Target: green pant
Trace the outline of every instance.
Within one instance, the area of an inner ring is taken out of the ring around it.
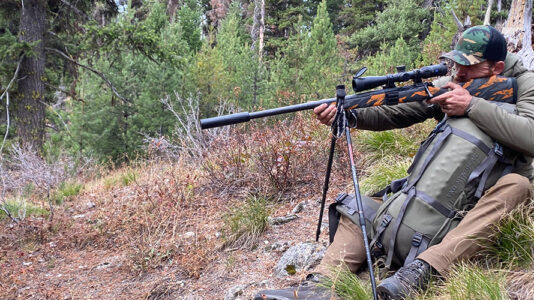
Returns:
[[[527,178],[513,173],[504,176],[480,198],[476,205],[468,212],[456,228],[450,231],[440,243],[429,248],[417,257],[424,260],[437,270],[442,275],[446,275],[451,265],[464,259],[468,259],[481,250],[480,239],[488,239],[492,233],[492,225],[496,224],[500,219],[519,205],[532,197],[532,186]],[[348,218],[342,216],[333,242],[327,250],[324,258],[315,271],[330,276],[330,271],[344,264],[351,272],[356,272],[362,263],[366,263],[366,258],[362,232],[359,226],[351,222]]]

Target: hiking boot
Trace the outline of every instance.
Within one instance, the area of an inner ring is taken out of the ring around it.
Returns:
[[[328,300],[333,299],[333,295],[330,289],[318,285],[321,279],[321,275],[315,274],[310,274],[302,284],[294,288],[281,289],[275,290],[264,290],[260,291],[255,295],[254,300],[292,300],[296,299],[319,300]]]
[[[439,273],[423,260],[415,259],[414,261],[406,266],[401,268],[392,276],[383,280],[377,288],[377,292],[380,299],[384,300],[399,299],[405,299],[408,297],[413,297],[418,291],[427,289],[429,282],[433,276],[439,276]]]

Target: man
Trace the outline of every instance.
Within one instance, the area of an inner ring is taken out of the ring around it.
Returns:
[[[443,56],[453,62],[455,71],[453,78],[441,78],[434,83],[451,91],[429,100],[427,104],[421,103],[412,103],[395,106],[383,106],[354,110],[357,120],[349,113],[349,124],[359,129],[376,130],[386,130],[406,127],[430,118],[440,120],[446,117],[467,117],[494,140],[518,153],[518,157],[511,173],[502,177],[480,198],[476,204],[464,217],[457,227],[449,232],[442,241],[423,252],[411,263],[401,268],[392,276],[382,281],[376,288],[381,299],[403,299],[412,295],[419,290],[425,289],[433,276],[446,276],[452,264],[473,257],[482,247],[473,238],[488,238],[491,234],[491,225],[496,224],[500,218],[531,197],[532,163],[534,155],[534,74],[524,68],[518,57],[512,54],[507,55],[505,38],[497,30],[490,26],[475,26],[465,31],[460,40],[453,51]],[[326,276],[333,269],[345,266],[354,273],[366,260],[362,232],[359,226],[351,222],[348,218],[342,216],[333,242],[329,247],[320,265],[316,268],[315,272]],[[477,78],[489,77],[498,74],[517,78],[518,88],[517,114],[510,113],[498,106],[471,95],[457,83]],[[336,110],[334,105],[324,104],[314,109],[317,118],[321,123],[330,125],[333,121]],[[274,297],[264,299],[283,299]]]

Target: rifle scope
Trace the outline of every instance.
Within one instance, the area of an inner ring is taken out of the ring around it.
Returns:
[[[445,63],[423,67],[422,68],[406,72],[400,72],[383,76],[376,76],[358,77],[362,74],[354,75],[352,82],[353,91],[358,92],[375,88],[379,86],[385,85],[385,88],[390,88],[395,87],[394,82],[405,82],[411,80],[418,84],[423,79],[439,76],[443,76],[447,74],[448,69]]]

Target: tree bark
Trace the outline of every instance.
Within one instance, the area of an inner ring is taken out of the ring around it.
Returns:
[[[490,25],[491,10],[494,2],[493,0],[488,0],[488,6],[486,11],[485,16],[483,23],[485,25]]]
[[[264,30],[265,26],[264,22],[265,8],[265,0],[255,0],[253,23],[253,27],[251,31],[252,45],[252,49],[258,49],[259,60],[262,61],[262,55],[264,44]]]
[[[532,46],[532,0],[513,0],[510,9],[508,18],[502,30],[502,32],[508,42],[508,51],[516,53],[520,56],[525,67],[526,67],[530,70],[534,70],[534,52]]]
[[[16,125],[20,142],[23,147],[30,147],[36,151],[40,151],[43,145],[45,122],[44,97],[45,88],[44,87],[45,56],[43,39],[46,31],[46,19],[47,5],[45,0],[25,0],[21,9],[19,33],[19,40],[27,42],[37,42],[33,49],[33,55],[27,55],[22,60],[18,85]]]
[[[174,22],[175,16],[177,10],[179,5],[178,0],[168,0],[167,9],[167,15],[169,16],[170,22]]]

